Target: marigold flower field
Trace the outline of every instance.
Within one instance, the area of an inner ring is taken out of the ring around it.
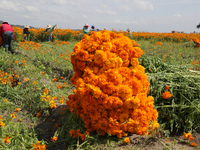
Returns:
[[[181,134],[182,138],[179,142],[179,144],[184,141],[188,147],[194,148],[199,148],[199,143],[196,135],[200,128],[200,59],[200,34],[192,33],[157,33],[116,31],[103,30],[97,32],[93,32],[89,35],[83,35],[81,30],[60,29],[56,28],[53,32],[53,37],[52,42],[47,42],[46,34],[44,28],[30,29],[30,36],[28,40],[24,41],[22,28],[14,27],[16,38],[13,42],[14,54],[6,53],[2,45],[0,48],[2,54],[0,57],[0,101],[0,149],[15,149],[17,144],[25,149],[57,149],[61,147],[71,149],[91,149],[101,144],[99,139],[111,140],[115,139],[116,145],[125,149],[134,142],[131,136],[135,134],[143,136],[160,137]],[[165,148],[169,148],[166,144],[162,144]],[[2,42],[0,39],[0,46]]]

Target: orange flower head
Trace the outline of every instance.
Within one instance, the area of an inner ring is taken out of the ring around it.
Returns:
[[[0,123],[0,127],[5,126],[5,125],[1,120]]]
[[[4,137],[3,139],[5,143],[10,143],[12,141],[9,139],[12,139],[8,137],[10,136],[6,135],[5,139]]]
[[[33,150],[46,150],[47,146],[45,144],[41,145],[40,144],[40,140],[39,142],[38,140],[37,145],[34,143],[32,144]]]
[[[57,137],[53,136],[52,138],[51,136],[51,141],[53,142],[57,141]]]
[[[183,138],[187,138],[190,142],[192,138],[193,140],[194,138],[194,136],[193,138],[191,133],[186,133],[184,132],[183,136],[185,137]]]
[[[129,142],[130,144],[130,139],[131,138],[127,137],[124,139],[124,143],[128,144]]]
[[[16,108],[15,111],[15,112],[19,112],[21,109],[20,108]]]
[[[162,98],[164,99],[168,99],[172,97],[172,94],[168,91],[166,91],[162,93]]]
[[[169,90],[169,88],[170,88],[167,84],[165,88],[167,89],[165,90]]]
[[[194,147],[198,146],[197,145],[196,143],[192,142],[191,141],[191,146]]]
[[[13,118],[17,118],[15,117],[17,116],[15,112],[13,112],[12,114],[11,112],[11,117]]]

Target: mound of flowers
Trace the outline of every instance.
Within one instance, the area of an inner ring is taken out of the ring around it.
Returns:
[[[127,136],[127,133],[145,135],[150,134],[149,130],[155,130],[159,125],[156,120],[158,116],[158,112],[154,107],[154,99],[152,96],[148,96],[148,92],[150,84],[147,76],[145,73],[145,68],[139,64],[138,58],[143,54],[143,52],[137,43],[122,34],[117,34],[111,31],[102,30],[104,31],[92,32],[91,35],[84,35],[81,41],[76,44],[71,55],[71,62],[73,65],[74,74],[70,82],[75,85],[74,94],[68,96],[69,100],[66,101],[70,111],[77,114],[83,121],[88,132],[95,131],[103,135],[108,134],[115,135],[118,137]]]

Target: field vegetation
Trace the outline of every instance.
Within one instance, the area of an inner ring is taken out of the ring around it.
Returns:
[[[124,31],[112,31],[118,34],[122,34],[129,37],[139,44],[144,53],[139,59],[140,64],[144,67],[150,83],[149,95],[154,97],[154,105],[158,112],[158,118],[159,128],[155,131],[150,131],[150,135],[143,135],[129,134],[125,137],[119,137],[108,134],[102,135],[96,132],[92,132],[87,134],[84,123],[80,118],[69,110],[66,104],[69,95],[73,93],[75,87],[70,80],[74,73],[71,61],[72,54],[75,44],[83,38],[82,31],[73,31],[69,29],[55,29],[53,32],[53,41],[48,43],[43,29],[30,29],[31,34],[28,41],[24,41],[22,31],[24,29],[14,27],[16,38],[13,42],[14,54],[5,51],[2,45],[0,48],[0,138],[0,149],[4,150],[31,149],[47,149],[51,150],[82,149],[146,149],[151,149],[155,148],[155,142],[158,149],[178,149],[185,150],[200,149],[200,48],[200,34],[172,33],[141,33],[133,32],[130,34]]]

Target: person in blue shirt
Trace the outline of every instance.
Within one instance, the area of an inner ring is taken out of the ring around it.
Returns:
[[[91,31],[97,31],[94,25],[91,26]]]

